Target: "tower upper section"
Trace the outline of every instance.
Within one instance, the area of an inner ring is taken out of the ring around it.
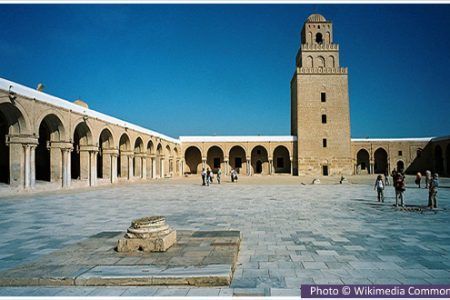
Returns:
[[[333,42],[333,25],[331,21],[319,14],[312,14],[307,19],[303,26],[301,33],[301,46],[297,54],[296,61],[296,66],[299,68],[298,73],[345,73],[347,72],[346,68],[341,68],[339,62],[339,45],[334,43]]]

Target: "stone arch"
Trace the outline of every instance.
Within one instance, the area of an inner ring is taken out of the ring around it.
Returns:
[[[128,158],[128,153],[132,151],[130,138],[127,133],[123,133],[120,137],[119,142],[119,147],[118,145],[119,150],[118,163],[117,161],[118,166],[117,171],[118,172],[117,176],[123,178],[128,177],[128,169],[129,165]]]
[[[135,154],[140,153],[146,152],[144,150],[144,145],[143,141],[141,137],[137,137],[134,145],[134,150]]]
[[[35,164],[36,180],[47,181],[54,181],[59,180],[60,175],[60,166],[62,163],[62,157],[61,150],[58,148],[49,147],[54,142],[62,141],[65,135],[65,129],[62,121],[56,114],[51,113],[42,117],[41,121],[37,127],[38,133],[38,144],[35,151]]]
[[[263,146],[262,145],[258,145],[254,147],[253,148],[251,152],[251,161],[252,173],[255,174],[269,174],[269,168],[268,153],[267,149]]]
[[[328,61],[327,65],[328,67],[335,68],[335,59],[333,55],[331,55],[328,57]]]
[[[20,134],[28,128],[27,123],[29,124],[22,113],[18,108],[13,105],[9,103],[0,103],[0,171],[0,182],[10,184],[11,161],[11,151],[15,151],[6,144],[6,136],[10,134]]]
[[[240,145],[235,145],[229,149],[229,162],[231,169],[235,169],[238,174],[246,174],[247,170],[247,166],[246,151],[244,147]]]
[[[220,168],[224,168],[223,164],[224,162],[224,153],[223,149],[219,146],[218,145],[214,145],[210,147],[209,148],[207,152],[207,167],[215,173],[217,173],[218,169]]]
[[[142,139],[141,137],[137,137],[134,144],[134,148],[133,165],[133,176],[136,177],[142,177],[142,158],[140,155],[145,152],[144,144]]]
[[[90,128],[87,123],[81,121],[74,127],[72,140],[74,149],[71,153],[71,179],[89,179],[90,163],[90,155],[89,151],[86,151],[83,146],[92,145],[92,132]]]
[[[186,149],[184,154],[186,167],[186,171],[185,172],[189,174],[197,174],[201,172],[202,164],[202,156],[201,151],[198,147],[194,146],[191,146]]]
[[[3,118],[8,127],[8,134],[20,134],[25,132],[30,129],[30,121],[26,112],[19,103],[16,102],[14,105],[8,102],[0,102],[0,112],[3,116]]]
[[[282,145],[279,145],[274,149],[273,154],[273,159],[274,173],[286,173],[290,174],[291,170],[291,166],[290,155],[288,148]]]
[[[154,148],[154,144],[152,140],[150,139],[147,144],[147,154],[150,154],[148,155],[154,154],[155,149]]]
[[[99,149],[97,156],[97,178],[110,178],[111,168],[111,156],[103,153],[104,150],[112,150],[115,144],[112,132],[109,128],[105,127],[100,133],[98,141]]]
[[[374,173],[383,174],[388,171],[388,155],[386,150],[382,147],[379,147],[374,153]]]
[[[318,56],[317,59],[317,64],[316,64],[318,68],[324,68],[325,66],[325,58],[322,56]]]
[[[317,32],[315,36],[315,40],[317,44],[323,44],[323,37],[322,33],[318,32]]]
[[[364,147],[357,152],[356,161],[357,171],[356,169],[356,174],[369,174],[371,173],[370,166],[370,158],[369,151],[367,151]]]
[[[312,56],[308,56],[307,58],[306,56],[306,67],[311,68],[314,66],[313,62],[313,58]]]
[[[443,173],[444,169],[443,151],[440,145],[436,145],[434,151],[434,152],[435,172],[439,173]]]

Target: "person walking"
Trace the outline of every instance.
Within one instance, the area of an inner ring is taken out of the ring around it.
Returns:
[[[232,169],[231,174],[230,172],[231,177],[231,181],[233,182],[237,181],[238,177],[237,179],[237,173],[235,169]]]
[[[217,181],[219,185],[221,182],[221,178],[222,172],[220,167],[217,172]]]
[[[426,170],[425,175],[425,184],[427,185],[424,187],[428,189],[429,187],[429,186],[431,179],[431,172],[430,170]]]
[[[405,179],[402,173],[400,172],[396,172],[396,175],[394,180],[394,184],[395,192],[396,202],[395,206],[398,207],[399,201],[400,199],[400,204],[403,208],[405,206],[404,197],[403,193],[405,192],[405,184],[404,179]]]
[[[395,188],[395,180],[397,173],[396,169],[394,168],[391,173],[392,181]]]
[[[211,170],[210,175],[210,184],[214,183],[213,182],[214,176],[213,170]]]
[[[388,186],[390,185],[389,174],[387,168],[384,173],[385,185]]]
[[[419,186],[417,187],[420,188],[421,180],[422,176],[420,172],[417,172],[415,180],[415,184]]]
[[[204,167],[201,172],[202,182],[202,186],[205,186],[206,184],[206,175],[207,175]]]
[[[435,208],[437,208],[437,195],[439,184],[438,174],[436,173],[435,173],[430,181],[429,186],[429,195],[428,206],[430,209]]]
[[[374,191],[376,188],[377,194],[378,203],[379,202],[384,202],[384,195],[383,191],[384,189],[384,185],[382,175],[378,175],[376,181],[375,180]]]
[[[207,168],[206,175],[206,183],[208,187],[210,184],[211,174],[211,170],[210,172],[209,168]]]

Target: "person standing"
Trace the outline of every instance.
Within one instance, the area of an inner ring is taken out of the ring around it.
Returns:
[[[221,182],[221,178],[222,172],[220,167],[217,172],[217,181],[219,185]]]
[[[435,173],[430,181],[429,186],[429,196],[428,207],[431,208],[437,208],[437,195],[439,184],[438,175],[439,174]]]
[[[384,189],[384,185],[382,175],[378,175],[376,181],[375,180],[374,191],[376,188],[377,194],[378,202],[384,202],[384,195],[383,191]]]
[[[426,170],[425,175],[425,181],[426,187],[424,188],[429,188],[429,186],[431,179],[431,172],[430,170]]]
[[[389,186],[390,185],[389,174],[387,168],[384,173],[385,183],[386,186]]]
[[[420,172],[417,172],[415,180],[415,184],[419,185],[418,186],[418,188],[420,188],[421,180],[422,176]]]
[[[206,175],[206,182],[208,187],[210,185],[211,175],[211,170],[210,172],[209,168],[207,168]]]
[[[405,192],[405,184],[404,179],[405,179],[402,173],[401,172],[397,172],[394,181],[395,192],[396,198],[396,202],[395,206],[398,207],[398,202],[400,199],[400,204],[403,208],[405,206],[403,193]]]
[[[207,175],[204,167],[201,172],[202,181],[202,185],[205,186],[206,184],[206,175]]]

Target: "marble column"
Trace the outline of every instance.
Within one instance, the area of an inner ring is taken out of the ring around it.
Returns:
[[[164,158],[161,158],[160,161],[160,178],[164,178],[164,174],[165,170],[164,169]]]
[[[294,170],[293,161],[292,157],[288,158],[290,159],[290,171],[291,175],[294,175]]]
[[[62,184],[63,188],[67,188],[70,187],[71,181],[71,153],[70,155],[71,149],[66,148],[62,148],[61,150],[62,154]]]
[[[90,186],[95,186],[97,181],[97,151],[89,151],[89,163],[90,175],[89,182]]]
[[[145,156],[142,156],[141,159],[141,177],[142,179],[146,179],[147,177],[147,161]]]
[[[133,177],[133,155],[128,155],[128,180],[131,180]]]
[[[273,159],[269,159],[269,175],[273,175],[274,171],[273,170]]]
[[[26,144],[27,145],[23,145],[24,151],[24,187],[29,190],[30,186],[30,145]]]
[[[110,154],[111,160],[111,174],[110,179],[111,177],[111,183],[113,183],[117,182],[117,178],[118,158],[118,153],[112,153]]]
[[[152,157],[154,158],[151,158],[152,168],[152,178],[155,179],[156,177],[156,158]]]
[[[35,157],[35,153],[36,145],[31,145],[30,150],[30,187],[33,189],[35,186],[36,178],[36,174]]]
[[[206,170],[206,158],[202,158],[202,168]]]
[[[225,175],[227,176],[229,173],[229,160],[230,159],[226,158],[224,160],[225,167],[224,174]]]

